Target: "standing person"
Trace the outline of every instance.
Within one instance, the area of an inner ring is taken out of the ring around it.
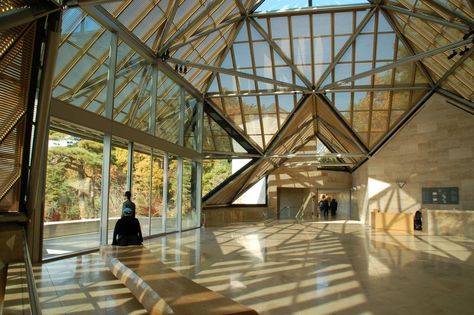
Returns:
[[[329,204],[327,198],[325,194],[323,194],[319,203],[320,213],[321,211],[321,216],[327,217],[328,216]]]
[[[138,220],[132,216],[133,210],[130,208],[125,208],[122,212],[122,216],[117,222],[114,229],[112,245],[126,246],[129,245],[141,245],[143,241],[140,224]]]
[[[338,204],[336,199],[334,197],[331,201],[330,205],[331,215],[331,216],[335,217],[336,216],[337,208]]]
[[[126,197],[126,201],[123,202],[122,209],[123,210],[127,208],[131,209],[132,211],[132,217],[136,218],[135,217],[136,206],[135,203],[131,201],[131,193],[130,191],[126,191],[124,195]]]

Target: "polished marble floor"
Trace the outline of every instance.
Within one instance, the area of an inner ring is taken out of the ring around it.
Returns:
[[[255,309],[262,314],[474,314],[474,240],[456,237],[428,236],[421,233],[410,235],[400,232],[378,232],[356,222],[342,221],[336,222],[263,224],[207,228],[146,240],[145,245],[164,263],[201,284]],[[141,314],[146,313],[127,289],[118,282],[102,263],[98,254],[96,253],[49,263],[35,268],[43,314]]]

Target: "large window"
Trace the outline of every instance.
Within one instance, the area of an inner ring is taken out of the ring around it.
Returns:
[[[111,153],[110,170],[109,197],[108,213],[109,219],[108,225],[109,233],[109,243],[112,243],[112,234],[115,224],[122,214],[122,205],[125,200],[124,193],[127,189],[128,159],[128,150],[123,143],[127,143],[122,139],[114,138],[113,145]]]
[[[53,103],[64,111],[83,110],[83,116],[74,114],[49,121],[52,128],[59,130],[71,130],[70,134],[52,131],[48,158],[46,208],[44,219],[45,258],[98,247],[102,236],[108,235],[108,243],[112,243],[112,235],[116,222],[122,215],[125,191],[131,190],[132,200],[136,206],[135,214],[140,222],[143,235],[148,236],[198,226],[200,203],[201,165],[177,155],[191,155],[190,151],[201,152],[202,144],[202,100],[195,97],[149,62],[118,35],[113,34],[79,8],[64,10],[61,40],[53,83]],[[108,121],[104,124],[91,124],[97,116]],[[153,136],[167,141],[167,145],[160,141],[154,141]],[[115,79],[114,85],[110,84],[109,79]],[[183,214],[185,222],[180,225]],[[165,154],[164,148],[172,152]]]
[[[204,160],[202,166],[203,164],[202,187],[202,195],[204,196],[210,192],[211,190],[215,188],[226,179],[232,175],[232,160],[220,159],[218,160]]]
[[[151,194],[150,189],[151,167],[151,155],[148,153],[142,153],[135,150],[133,156],[133,192],[132,196],[136,206],[136,217],[140,222],[142,232],[143,236],[148,236],[150,233],[150,226],[149,222]]]
[[[99,246],[100,209],[102,158],[102,143],[55,131],[51,131],[49,135],[49,146],[45,196],[43,257],[47,258],[79,251]]]
[[[198,197],[198,185],[197,181],[198,169],[198,163],[196,162],[184,159],[183,162],[183,180],[182,203],[182,230],[187,229],[199,226],[199,220],[197,211],[196,206],[196,202]]]
[[[168,156],[168,164],[167,175],[168,181],[167,198],[166,227],[166,231],[169,232],[178,230],[177,212],[178,206],[178,199],[177,201],[178,193],[178,159],[172,156]]]
[[[164,232],[163,219],[163,187],[164,177],[163,179],[164,163],[163,154],[157,150],[154,150],[153,159],[152,169],[151,192],[151,233],[152,235]]]

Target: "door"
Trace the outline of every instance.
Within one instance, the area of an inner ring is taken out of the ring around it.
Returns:
[[[307,212],[307,211],[311,212],[312,202],[308,202],[308,198],[310,198],[310,190],[305,188],[278,188],[278,219],[284,220],[287,219],[294,219],[298,212],[304,207],[304,211]]]

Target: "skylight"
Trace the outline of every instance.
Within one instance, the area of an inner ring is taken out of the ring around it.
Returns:
[[[281,0],[266,0],[257,8],[256,12],[281,11],[311,7],[318,7],[339,6],[343,6],[359,4],[366,4],[369,2],[365,0],[297,0],[293,1]]]

